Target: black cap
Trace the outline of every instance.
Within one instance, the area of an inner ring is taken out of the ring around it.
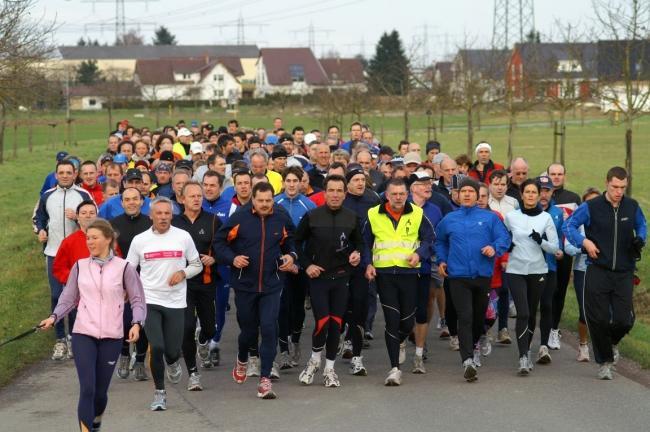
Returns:
[[[224,126],[220,126],[217,130],[218,133],[221,134],[226,134],[228,133],[228,129]]]
[[[139,170],[135,168],[131,168],[126,171],[126,173],[124,179],[126,181],[134,180],[138,180],[142,181],[143,177],[142,176],[142,172]]]
[[[159,159],[162,161],[168,161],[173,162],[174,160],[174,155],[172,151],[167,151],[169,150],[161,152]]]
[[[289,141],[293,142],[294,140],[293,136],[291,134],[288,133],[282,134],[278,140],[281,143],[285,141]]]
[[[478,181],[477,183],[473,178],[466,176],[459,182],[458,186],[458,190],[460,190],[464,188],[465,187],[472,187],[476,192],[478,197],[480,188]]]
[[[273,149],[272,153],[271,154],[271,158],[274,159],[282,157],[287,158],[288,154],[285,148],[281,145],[276,145]]]
[[[182,159],[176,162],[175,166],[178,170],[178,168],[187,169],[191,171],[193,171],[193,164],[191,161]]]
[[[362,167],[358,164],[354,163],[352,163],[347,166],[347,172],[345,177],[347,182],[348,182],[355,176],[359,174],[361,174],[365,176],[365,172]]]
[[[431,150],[436,149],[439,151],[441,150],[441,145],[439,142],[435,141],[428,141],[426,145],[426,153],[429,153]]]
[[[394,155],[394,151],[391,147],[387,146],[381,146],[381,147],[379,150],[379,155],[390,155],[391,157]]]

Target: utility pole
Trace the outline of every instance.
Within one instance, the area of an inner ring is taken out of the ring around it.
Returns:
[[[324,33],[328,37],[332,30],[324,29],[318,29],[314,27],[313,22],[310,22],[308,27],[292,31],[295,37],[295,35],[303,33],[307,33],[308,37],[308,42],[307,44],[313,53],[317,45],[316,40],[316,33]]]
[[[158,1],[156,0],[82,0],[83,3],[92,3],[93,13],[95,10],[95,3],[115,3],[115,23],[114,21],[115,39],[116,43],[120,38],[120,37],[126,33],[126,24],[127,20],[125,10],[125,3],[144,3],[147,8],[150,1]],[[98,24],[98,27],[103,29],[102,24]]]

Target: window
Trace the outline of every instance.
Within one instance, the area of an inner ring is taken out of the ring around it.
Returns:
[[[289,65],[289,70],[291,78],[293,82],[304,82],[305,78],[304,71],[304,66],[302,65]]]
[[[224,95],[224,91],[222,90],[217,90],[216,93],[217,93],[217,97],[222,98]]]
[[[88,104],[90,106],[95,106],[96,104],[96,99],[89,99]]]

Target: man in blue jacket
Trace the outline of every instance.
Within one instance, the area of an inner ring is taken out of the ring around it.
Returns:
[[[277,395],[273,392],[270,377],[272,365],[277,351],[277,323],[282,289],[284,285],[284,273],[291,270],[297,258],[293,243],[293,225],[286,212],[274,211],[273,188],[269,183],[264,182],[254,185],[252,193],[252,206],[235,212],[218,232],[216,240],[217,261],[232,266],[231,284],[235,292],[235,302],[237,309],[237,320],[240,326],[239,344],[237,360],[232,372],[233,379],[241,385],[246,379],[249,348],[257,342],[258,330],[261,334],[260,356],[261,360],[261,370],[257,396],[264,399],[274,399]]]
[[[503,255],[511,245],[510,235],[504,225],[495,213],[478,207],[477,202],[480,188],[478,183],[469,177],[465,177],[459,183],[459,209],[446,215],[437,226],[435,248],[440,276],[449,278],[451,296],[458,315],[458,332],[461,359],[464,367],[464,377],[469,383],[477,379],[477,366],[473,360],[474,349],[482,333],[495,257]]]

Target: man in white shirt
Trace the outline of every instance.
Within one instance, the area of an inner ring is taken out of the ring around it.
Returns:
[[[517,200],[511,196],[505,195],[508,188],[508,178],[506,170],[495,170],[490,174],[489,181],[489,188],[490,196],[488,201],[488,205],[491,210],[498,212],[505,218],[506,214],[511,211],[519,208],[519,204]]]

